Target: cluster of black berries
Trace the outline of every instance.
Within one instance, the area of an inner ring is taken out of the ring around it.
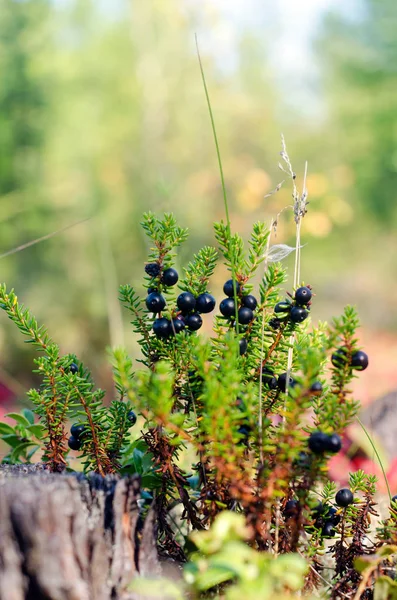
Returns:
[[[272,319],[270,324],[274,329],[278,328],[283,320],[288,318],[295,323],[302,323],[308,316],[311,304],[312,292],[309,286],[304,286],[297,289],[294,296],[294,302],[288,299],[284,301],[280,302],[275,305],[274,311],[277,316]]]
[[[369,362],[368,355],[364,352],[360,350],[352,354],[349,351],[347,347],[342,347],[335,351],[332,355],[331,360],[333,365],[338,368],[343,368],[346,364],[353,369],[358,370],[365,370],[368,366]]]
[[[222,315],[230,319],[235,319],[236,315],[236,308],[234,296],[237,295],[240,305],[237,310],[237,315],[238,323],[242,325],[247,325],[253,321],[254,317],[254,311],[257,306],[257,299],[252,295],[242,295],[242,290],[239,283],[231,279],[226,282],[223,287],[223,291],[227,297],[220,302],[220,311]]]
[[[337,433],[327,434],[320,431],[316,431],[311,433],[308,440],[308,444],[309,448],[314,454],[335,453],[340,452],[342,445],[341,439]]]
[[[86,425],[77,423],[74,423],[71,428],[70,431],[71,434],[68,440],[68,445],[70,449],[75,450],[80,450],[82,443],[81,437],[86,430]],[[131,426],[135,425],[137,418],[136,413],[132,410],[128,412],[127,417],[131,424]]]
[[[334,537],[336,532],[335,528],[340,521],[341,517],[336,508],[332,507],[328,505],[324,505],[320,502],[315,508],[313,512],[315,519],[314,525],[317,529],[321,529],[323,537]],[[335,498],[335,502],[340,508],[345,508],[354,502],[354,496],[350,489],[344,488],[337,492]]]

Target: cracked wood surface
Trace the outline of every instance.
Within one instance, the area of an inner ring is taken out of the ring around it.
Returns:
[[[155,515],[150,510],[143,525],[139,513],[139,480],[134,477],[120,478],[116,476],[101,477],[97,475],[86,476],[73,474],[61,475],[48,473],[43,465],[0,465],[0,600],[147,600],[147,596],[129,592],[128,585],[137,575],[158,576],[161,572],[156,546]]]

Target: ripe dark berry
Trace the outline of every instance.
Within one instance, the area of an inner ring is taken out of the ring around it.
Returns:
[[[325,508],[322,502],[318,502],[318,503],[313,509],[313,516],[317,519],[325,512]]]
[[[240,356],[245,354],[247,350],[248,344],[246,339],[244,338],[243,338],[239,340],[239,350]]]
[[[314,395],[320,395],[323,389],[321,382],[317,381],[318,382],[314,382],[310,388],[310,392]]]
[[[326,450],[332,453],[336,453],[340,451],[342,447],[342,443],[341,438],[336,433],[327,436],[327,446]]]
[[[293,306],[291,310],[290,315],[291,320],[295,323],[300,323],[304,321],[308,316],[308,311],[300,306]]]
[[[134,411],[132,410],[130,410],[127,415],[127,417],[131,424],[131,426],[134,426],[136,424],[137,418],[137,417]]]
[[[199,295],[196,299],[196,310],[201,313],[205,314],[211,312],[215,307],[216,302],[214,297],[210,294],[208,293],[204,293]]]
[[[397,502],[397,495],[396,495],[392,497],[392,501],[395,502]]]
[[[324,514],[327,520],[333,522],[334,525],[336,525],[340,522],[341,518],[341,516],[337,513],[337,509],[333,507],[329,506],[326,506],[325,509]]]
[[[69,368],[70,373],[75,374],[77,373],[79,369],[77,364],[76,363],[72,363]]]
[[[353,494],[350,489],[347,488],[343,488],[336,493],[335,500],[336,504],[341,507],[346,507],[354,502],[354,498]]]
[[[81,441],[72,435],[72,436],[69,437],[68,442],[68,446],[73,450],[79,450],[81,447]]]
[[[304,305],[308,303],[311,299],[312,298],[312,294],[311,290],[307,287],[304,286],[297,289],[295,293],[295,299],[296,303],[300,305]]]
[[[230,280],[226,281],[223,287],[223,291],[227,297],[232,297],[235,295],[234,292],[234,288],[233,281],[231,278]],[[240,290],[240,286],[238,282],[236,280],[235,282],[236,294],[238,294]]]
[[[238,322],[243,325],[247,325],[248,324],[254,319],[254,315],[252,310],[249,308],[245,307],[241,307],[238,312]]]
[[[308,444],[309,448],[313,453],[318,454],[322,454],[328,450],[328,444],[329,436],[321,431],[318,431],[311,433],[308,440]]]
[[[188,292],[183,292],[178,296],[177,301],[177,305],[180,310],[185,314],[189,313],[189,312],[193,311],[196,305],[196,299],[192,293]]]
[[[177,334],[184,330],[186,326],[185,323],[184,319],[180,318],[176,318],[171,321],[169,326],[170,328],[170,334]]]
[[[233,298],[224,298],[226,299],[222,300],[219,306],[220,311],[222,315],[226,317],[230,317],[235,315],[235,303]]]
[[[154,292],[158,292],[158,288],[154,287],[149,287],[147,290],[147,295],[148,295]]]
[[[253,311],[256,309],[257,305],[257,299],[252,295],[245,295],[247,296],[243,296],[242,301],[243,306],[244,306],[251,309]]]
[[[277,318],[274,317],[269,320],[269,326],[273,328],[274,329],[279,329],[281,324],[281,320]]]
[[[359,370],[365,370],[368,366],[369,363],[368,356],[365,352],[361,351],[358,351],[352,355],[350,364],[354,369]]]
[[[147,296],[146,301],[146,305],[148,310],[153,313],[158,313],[162,311],[165,307],[166,303],[164,297],[160,294],[157,292],[153,292]]]
[[[278,387],[278,383],[277,379],[274,375],[274,374],[270,369],[264,368],[262,372],[262,381],[269,389],[273,390],[277,388]]]
[[[289,518],[295,518],[299,516],[300,509],[300,505],[298,501],[296,500],[288,500],[286,504],[283,511],[284,517]]]
[[[192,331],[196,331],[201,328],[203,322],[201,317],[200,314],[196,313],[192,313],[185,318],[185,322],[188,329]]]
[[[174,286],[177,282],[179,278],[178,272],[174,269],[173,268],[169,268],[165,270],[164,270],[162,274],[161,280],[163,284],[169,287]]]
[[[160,272],[160,265],[157,263],[149,263],[145,265],[145,271],[149,276],[153,277],[153,278],[158,276]]]
[[[159,318],[154,321],[153,326],[152,328],[156,336],[160,338],[167,338],[170,333],[170,323],[168,319],[164,318]]]
[[[290,303],[286,301],[282,301],[282,302],[277,303],[274,308],[274,312],[278,314],[280,313],[284,313],[289,312],[291,308],[291,304]]]
[[[277,382],[277,386],[282,392],[286,392],[287,378],[287,373],[283,373],[279,375]],[[290,374],[289,381],[289,387],[293,387],[296,383],[296,382]]]
[[[337,350],[332,354],[331,361],[334,366],[338,368],[343,368],[346,364],[350,362],[350,359],[349,354],[347,348],[341,348]]]
[[[74,423],[72,426],[70,431],[73,438],[79,439],[82,434],[85,430],[86,426],[84,424]]]
[[[333,521],[326,521],[322,529],[322,536],[325,537],[334,537],[336,533],[335,527]]]

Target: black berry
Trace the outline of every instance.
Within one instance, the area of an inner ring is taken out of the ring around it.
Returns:
[[[395,502],[397,502],[397,495],[396,495],[392,497],[392,501]]]
[[[73,437],[77,439],[81,436],[84,431],[85,431],[86,427],[84,424],[74,423],[72,426],[70,431],[72,436]]]
[[[233,298],[228,297],[221,301],[219,307],[221,314],[225,316],[226,317],[230,317],[235,315],[235,303]]]
[[[170,333],[170,323],[168,319],[164,318],[159,318],[154,321],[153,326],[152,328],[156,336],[160,338],[166,338]]]
[[[211,294],[207,293],[203,293],[198,296],[196,300],[196,310],[201,313],[205,314],[211,312],[215,307],[216,302],[214,297]]]
[[[329,506],[326,506],[325,509],[324,514],[327,520],[333,522],[334,525],[337,525],[340,521],[341,520],[341,516],[337,513],[337,509],[333,507]]]
[[[299,323],[304,321],[308,316],[308,311],[300,306],[293,306],[291,310],[290,315],[291,320],[295,323]]]
[[[79,450],[81,447],[81,441],[72,435],[72,436],[69,437],[68,442],[68,446],[73,450]]]
[[[327,446],[326,450],[332,453],[336,453],[340,451],[342,447],[342,443],[341,438],[336,433],[327,436]]]
[[[296,303],[300,305],[304,305],[308,303],[311,299],[312,298],[312,294],[311,290],[307,287],[304,286],[297,289],[295,293],[295,299]]]
[[[246,353],[248,346],[247,340],[244,338],[243,338],[239,340],[239,351],[240,355],[244,355]]]
[[[79,369],[77,364],[76,363],[72,363],[69,368],[70,373],[75,374],[77,373]]]
[[[249,308],[245,307],[241,307],[238,312],[238,322],[243,325],[247,325],[248,324],[254,319],[254,315],[252,310]]]
[[[326,521],[322,529],[322,536],[325,537],[334,537],[336,533],[335,527],[333,521]]]
[[[252,295],[245,295],[247,296],[243,296],[242,301],[243,306],[244,306],[252,310],[253,311],[256,309],[257,305],[257,299]]]
[[[317,519],[325,512],[325,508],[322,502],[318,502],[318,503],[313,509],[313,516]]]
[[[192,331],[196,331],[201,328],[203,322],[201,317],[200,314],[196,313],[192,313],[185,318],[185,322],[188,329]]]
[[[164,270],[162,274],[161,280],[163,284],[169,287],[174,286],[177,282],[179,278],[178,272],[174,269],[173,268],[169,268],[165,270]]]
[[[160,272],[160,265],[157,263],[149,263],[145,265],[145,271],[150,277],[154,277],[153,278],[158,276]]]
[[[154,287],[149,287],[147,290],[147,295],[148,295],[154,292],[158,292],[158,288]]]
[[[279,375],[277,382],[277,386],[282,392],[286,392],[287,380],[287,373],[283,373]],[[289,377],[289,387],[293,387],[294,386],[296,382],[295,381],[291,375]]]
[[[277,318],[274,317],[269,320],[269,326],[273,328],[274,329],[279,329],[281,324],[281,320]]]
[[[323,389],[321,382],[317,381],[318,382],[314,382],[310,388],[310,392],[311,391],[313,395],[320,395]]]
[[[146,305],[148,310],[153,313],[159,313],[165,308],[166,302],[163,296],[157,292],[153,292],[147,296],[146,301]]]
[[[311,433],[308,440],[308,444],[309,448],[313,453],[318,454],[322,454],[328,450],[328,444],[329,436],[321,431],[318,431]]]
[[[177,305],[180,310],[185,314],[190,312],[193,311],[196,305],[196,299],[192,293],[188,292],[183,292],[178,296],[177,301]]]
[[[274,308],[274,312],[278,314],[280,313],[289,312],[291,308],[291,304],[290,303],[286,301],[282,301],[282,302],[277,303]]]
[[[234,292],[234,288],[233,281],[231,278],[230,280],[226,281],[223,287],[223,291],[227,297],[232,297],[235,295]],[[236,295],[238,294],[240,290],[240,286],[238,282],[236,281],[235,280]]]
[[[169,326],[169,330],[171,334],[177,334],[184,330],[186,326],[185,323],[184,319],[180,318],[176,318],[171,321]]]
[[[137,417],[134,411],[132,410],[130,410],[127,415],[127,417],[131,424],[131,426],[134,426],[136,424],[137,418]]]
[[[352,355],[350,365],[351,363],[352,369],[353,368],[357,370],[365,370],[368,366],[369,363],[368,356],[365,352],[361,351],[358,351]]]
[[[354,498],[353,494],[350,489],[347,488],[343,488],[336,493],[335,500],[336,504],[341,507],[346,507],[354,502]]]
[[[270,369],[264,368],[262,372],[262,381],[269,389],[273,390],[277,388],[278,387],[278,383],[277,379],[274,375],[274,374]]]
[[[283,510],[283,513],[286,518],[295,518],[299,516],[300,509],[300,505],[298,501],[294,500],[288,500]]]
[[[349,358],[349,354],[347,348],[340,348],[333,353],[331,359],[332,364],[337,368],[341,368],[345,365],[350,362]]]

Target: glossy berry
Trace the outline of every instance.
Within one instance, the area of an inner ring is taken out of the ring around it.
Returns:
[[[350,362],[349,358],[349,354],[347,348],[341,348],[337,350],[332,354],[331,361],[334,366],[338,368],[343,368],[346,364]]]
[[[154,292],[158,292],[158,288],[154,287],[151,287],[147,288],[147,295],[148,295]]]
[[[169,268],[165,270],[164,270],[162,274],[161,280],[163,284],[169,287],[174,286],[177,282],[179,278],[178,272],[174,269],[173,268]]]
[[[299,516],[300,509],[300,505],[298,501],[294,500],[288,500],[286,504],[283,511],[284,517],[289,518],[295,518]]]
[[[154,321],[152,328],[156,336],[160,338],[166,338],[170,333],[170,323],[168,319],[164,318],[159,318]]]
[[[137,417],[134,411],[132,410],[130,410],[127,415],[127,417],[132,426],[136,425]]]
[[[81,447],[81,441],[72,435],[72,436],[69,437],[68,442],[68,446],[73,450],[79,450]]]
[[[77,439],[79,439],[82,434],[85,430],[86,426],[84,424],[74,423],[71,428],[70,433],[71,431],[71,436]]]
[[[262,372],[262,380],[263,384],[267,386],[269,389],[273,390],[277,388],[278,386],[277,378],[275,377],[273,372],[270,369],[264,368]]]
[[[235,295],[234,292],[234,288],[233,281],[231,278],[230,280],[226,281],[223,287],[223,291],[227,297],[232,297]],[[240,286],[238,282],[236,280],[235,282],[236,294],[238,294],[240,290]]]
[[[297,304],[301,305],[305,305],[310,301],[312,297],[312,293],[310,289],[309,288],[304,286],[297,289],[295,293],[295,300]]]
[[[247,350],[248,346],[247,340],[244,338],[243,338],[239,340],[239,350],[240,356],[245,354]]]
[[[216,302],[214,297],[210,294],[208,293],[204,293],[199,295],[196,299],[196,310],[201,313],[205,314],[211,312],[215,307]]]
[[[369,361],[368,356],[365,352],[361,351],[358,351],[352,355],[350,365],[351,363],[352,369],[353,368],[357,370],[364,370],[368,367]]]
[[[184,319],[180,318],[176,318],[171,321],[169,326],[169,330],[171,335],[180,333],[180,332],[184,330],[186,326],[185,323]]]
[[[334,521],[326,521],[322,529],[322,536],[325,537],[334,537],[336,533]]]
[[[327,447],[326,449],[327,451],[332,453],[336,453],[340,451],[342,447],[342,443],[341,438],[336,433],[327,436],[327,444],[326,442]]]
[[[317,381],[312,384],[310,388],[310,392],[314,395],[320,395],[323,390],[323,386],[322,386],[321,382]]]
[[[189,292],[183,292],[178,296],[177,300],[177,304],[178,308],[182,311],[182,313],[186,314],[194,310],[196,305],[196,299],[194,295]]]
[[[293,306],[291,309],[290,316],[291,320],[295,323],[300,323],[304,321],[308,316],[308,311],[300,306]]]
[[[346,507],[353,503],[354,499],[353,493],[352,493],[350,489],[346,488],[343,488],[336,493],[335,500],[336,504],[341,507]]]
[[[287,378],[287,373],[283,373],[279,375],[277,382],[277,386],[282,392],[286,392]],[[289,387],[293,387],[296,383],[292,376],[290,374],[289,381]]]
[[[235,315],[235,303],[233,298],[224,298],[226,299],[222,300],[219,306],[219,309],[222,315],[226,317],[231,317]]]
[[[245,295],[247,296],[243,296],[242,301],[243,306],[244,306],[251,309],[253,311],[256,309],[257,305],[257,299],[252,295]]]
[[[75,374],[77,373],[79,369],[77,364],[76,363],[72,363],[69,368],[70,373]]]
[[[160,265],[157,263],[149,263],[145,265],[145,271],[150,277],[154,277],[153,278],[158,276],[160,272]]]
[[[243,306],[239,309],[238,314],[238,322],[243,325],[247,325],[248,324],[254,319],[254,315],[252,310],[249,308]]]
[[[162,311],[165,307],[166,303],[164,297],[160,294],[157,292],[153,292],[147,296],[146,301],[146,305],[148,310],[153,313],[158,313]]]
[[[328,450],[328,442],[329,436],[321,431],[318,431],[311,433],[308,440],[308,444],[309,448],[313,453],[318,454],[322,454]]]
[[[286,301],[282,301],[282,302],[277,303],[274,308],[274,312],[278,314],[281,313],[289,312],[291,309],[291,305],[290,303]]]
[[[196,313],[192,313],[185,318],[185,322],[188,329],[192,331],[196,331],[201,328],[203,322],[201,317],[200,314]]]
[[[340,522],[341,518],[341,517],[338,513],[337,515],[337,510],[335,507],[325,506],[326,512],[324,510],[324,514],[327,520],[333,522],[334,525],[336,525]]]

